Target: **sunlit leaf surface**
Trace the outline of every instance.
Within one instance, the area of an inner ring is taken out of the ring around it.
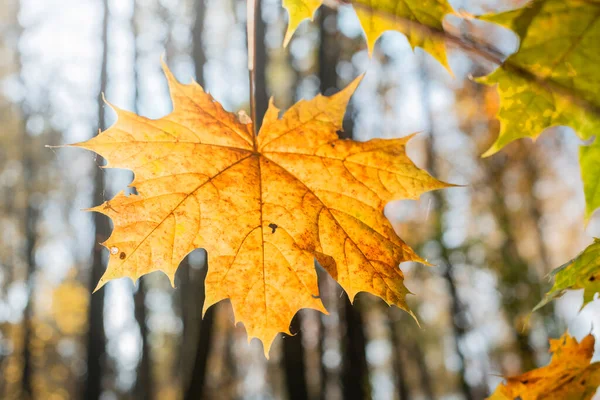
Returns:
[[[165,272],[173,282],[180,261],[195,248],[206,248],[208,255],[205,308],[229,298],[237,321],[243,322],[250,337],[257,337],[264,343],[266,354],[277,332],[289,332],[290,321],[300,308],[310,308],[325,311],[320,300],[314,263],[315,258],[346,291],[352,300],[358,292],[369,292],[407,311],[405,278],[398,265],[404,261],[423,261],[397,235],[383,213],[384,205],[394,199],[417,199],[423,192],[448,186],[416,167],[406,155],[405,148],[409,138],[357,142],[338,138],[347,104],[361,79],[356,80],[337,95],[298,102],[279,119],[279,111],[271,102],[258,138],[253,135],[252,125],[241,123],[235,114],[228,112],[197,84],[180,85],[166,68],[175,111],[160,120],[152,120],[115,108],[119,119],[115,125],[91,140],[75,145],[97,152],[107,159],[109,167],[134,170],[137,195],[119,195],[92,210],[111,217],[115,229],[104,245],[111,251],[108,268],[98,286],[114,278],[128,277],[134,280],[157,269]]]

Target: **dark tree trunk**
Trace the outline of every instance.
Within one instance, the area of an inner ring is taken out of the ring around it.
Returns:
[[[465,337],[467,322],[465,319],[464,308],[459,298],[455,280],[453,274],[453,266],[449,259],[449,253],[442,240],[442,235],[443,229],[440,227],[437,240],[442,250],[442,257],[445,268],[444,277],[447,283],[450,294],[451,301],[450,306],[450,311],[452,318],[452,325],[454,333],[454,345],[456,353],[460,359],[459,375],[461,390],[466,400],[472,400],[473,396],[469,385],[466,380],[466,359],[459,342]],[[442,195],[436,193],[436,201],[439,205],[442,200]],[[441,220],[437,225],[441,225],[442,213],[437,217]],[[439,176],[434,171],[432,167],[433,176]]]
[[[255,61],[256,79],[255,84],[256,120],[255,122],[260,129],[261,125],[268,107],[269,98],[267,92],[266,70],[267,64],[267,56],[265,40],[265,31],[266,29],[264,21],[262,17],[263,1],[261,0],[257,0],[258,16],[257,14],[255,29],[256,56]]]
[[[305,372],[304,347],[302,343],[301,314],[297,314],[292,323],[291,332],[296,334],[293,336],[285,336],[283,339],[283,358],[287,390],[289,400],[304,400],[308,398],[308,391]]]
[[[100,398],[102,391],[102,378],[106,342],[104,327],[104,289],[100,289],[91,296],[89,312],[89,321],[87,345],[87,371],[83,393],[83,398],[87,400],[95,400]],[[90,291],[94,290],[105,270],[103,255],[103,248],[99,243],[104,242],[108,235],[109,227],[107,218],[99,213],[94,213],[95,234],[96,244],[93,250],[93,259],[89,287]],[[108,0],[103,0],[104,19],[102,29],[102,57],[100,79],[100,92],[105,93],[107,86],[108,42],[108,29],[109,13]],[[99,168],[95,168],[95,185],[93,197],[93,205],[100,205],[104,200],[104,180],[103,171]],[[98,124],[100,128],[104,128],[105,120],[105,106],[100,95],[98,101]],[[101,162],[101,157],[97,155],[97,161]]]
[[[149,330],[146,322],[147,318],[147,312],[145,303],[146,293],[146,285],[141,277],[138,282],[138,288],[134,298],[134,314],[140,331],[141,341],[141,355],[137,370],[137,377],[135,389],[136,398],[151,400],[154,398],[150,348],[148,336]],[[131,26],[134,44],[134,58],[133,62],[134,76],[134,86],[133,109],[136,114],[140,114],[138,105],[139,99],[139,90],[140,82],[138,62],[139,58],[139,53],[137,44],[138,34],[136,19],[139,5],[137,0],[134,3],[134,12],[132,17]]]
[[[215,306],[212,306],[205,314],[203,320],[201,317],[199,320],[198,336],[192,371],[189,381],[185,390],[184,399],[190,400],[202,399],[205,392],[205,387],[209,354],[214,322]],[[204,280],[207,270],[206,265],[203,269],[202,279],[195,284],[200,285],[200,292],[197,297],[198,305],[202,305],[205,299]],[[201,309],[199,306],[197,309]]]
[[[184,399],[191,400],[204,398],[207,373],[207,368],[210,351],[210,347],[213,330],[214,314],[214,307],[209,308],[203,318],[197,315],[185,315],[191,312],[201,313],[205,297],[204,279],[207,272],[207,266],[205,261],[201,275],[195,279],[191,279],[189,262],[180,266],[181,272],[187,275],[181,287],[183,301],[191,302],[195,304],[181,304],[184,316],[184,321],[194,321],[198,325],[193,329],[186,329],[187,332],[194,333],[190,339],[195,342],[193,346],[183,348],[184,353],[192,351],[191,373],[184,380]],[[193,41],[192,46],[196,80],[202,87],[205,83],[204,78],[204,68],[206,61],[206,56],[202,39],[204,28],[206,5],[204,0],[196,0],[195,7],[195,21],[193,29]],[[183,345],[187,345],[189,340],[184,340]]]
[[[206,6],[205,4],[205,0],[195,0],[195,20],[192,32],[192,54],[195,68],[196,82],[203,86],[204,86],[204,66],[206,63],[206,55],[204,49],[203,39]]]
[[[35,275],[36,269],[35,252],[37,233],[38,211],[34,204],[33,197],[35,189],[34,181],[36,174],[36,165],[33,153],[33,144],[30,136],[27,131],[26,126],[28,115],[25,102],[22,103],[21,108],[22,131],[21,133],[22,141],[23,179],[26,205],[24,219],[25,251],[25,255],[27,266],[26,276],[28,289],[28,294],[27,303],[23,312],[23,325],[24,329],[23,346],[23,361],[22,384],[23,395],[27,398],[33,398],[32,378],[33,372],[33,364],[30,343],[33,336],[32,318],[33,314],[34,300]],[[18,52],[18,70],[22,72],[22,67],[20,57],[20,52]]]
[[[415,340],[410,348],[409,354],[413,355],[419,369],[420,386],[424,392],[426,399],[430,400],[434,400],[433,385],[433,381],[431,378],[427,364],[421,347],[419,343]]]
[[[150,351],[150,347],[148,341],[148,328],[146,322],[145,292],[146,292],[144,281],[140,279],[138,285],[138,290],[134,298],[135,308],[135,315],[140,331],[142,341],[141,358],[138,366],[136,386],[135,389],[136,397],[140,399],[151,400],[154,398]]]
[[[31,357],[30,344],[33,333],[32,321],[34,301],[35,273],[36,269],[35,256],[35,247],[37,235],[37,229],[38,213],[37,209],[33,204],[32,195],[34,190],[33,185],[33,180],[35,164],[31,154],[31,145],[28,139],[24,139],[24,147],[25,157],[23,161],[24,177],[26,184],[26,200],[27,202],[25,214],[25,231],[28,290],[28,298],[23,317],[24,330],[23,347],[23,368],[22,383],[24,394],[28,398],[33,398],[32,378],[33,370],[33,363]],[[24,138],[29,136],[24,130],[23,135]]]
[[[336,67],[340,57],[340,51],[339,39],[337,36],[337,11],[326,7],[320,8],[319,26],[321,39],[319,49],[319,69],[320,91],[323,95],[330,95],[339,91],[338,84],[338,79]]]
[[[409,400],[409,389],[406,380],[405,368],[403,362],[402,351],[404,346],[402,341],[401,332],[396,327],[396,323],[389,321],[390,335],[393,348],[393,364],[396,381],[396,388],[397,388],[400,400]],[[391,316],[388,311],[387,316],[389,320]]]
[[[514,327],[516,344],[521,362],[521,370],[526,371],[536,368],[536,354],[530,343],[529,333],[519,326],[519,320],[531,310],[539,299],[532,296],[524,301],[512,293],[516,285],[526,283],[537,296],[542,290],[539,280],[532,280],[529,271],[529,266],[526,260],[521,257],[514,234],[514,217],[506,204],[502,178],[506,172],[506,159],[494,158],[488,168],[491,185],[494,196],[494,202],[491,207],[500,228],[506,238],[500,251],[500,264],[499,269],[500,289],[503,293],[503,306],[509,320],[509,324]],[[552,310],[552,305],[549,305],[547,310],[539,310],[542,315]],[[530,157],[529,153],[523,157]],[[535,299],[534,303],[530,299]]]
[[[342,377],[343,395],[344,399],[366,399],[370,398],[368,367],[366,357],[366,340],[363,328],[362,316],[358,308],[351,303],[345,292],[343,297],[344,305],[344,310],[346,326],[346,331],[343,352],[344,357],[342,371]]]

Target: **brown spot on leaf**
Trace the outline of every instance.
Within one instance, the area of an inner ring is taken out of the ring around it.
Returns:
[[[126,254],[123,252],[121,252],[119,256],[120,259],[123,260],[126,258]]]
[[[273,235],[275,233],[277,228],[278,228],[278,225],[273,223],[272,223],[268,225],[270,229],[271,228],[272,230]]]

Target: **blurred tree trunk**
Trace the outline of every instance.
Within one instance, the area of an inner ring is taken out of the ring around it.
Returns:
[[[183,378],[184,390],[184,398],[190,400],[203,398],[205,392],[207,369],[214,326],[215,310],[214,306],[207,310],[206,314],[202,317],[202,309],[205,299],[205,292],[204,281],[208,267],[206,258],[200,272],[194,280],[190,275],[190,266],[187,262],[179,267],[187,276],[181,287],[184,303],[182,307],[185,325],[196,324],[195,328],[186,328],[189,338],[183,341],[184,361],[188,352],[192,356],[191,365],[191,373]],[[206,11],[206,0],[195,0],[195,20],[192,32],[192,53],[195,69],[196,82],[204,87],[204,67],[207,60],[204,48],[203,36]],[[187,371],[187,361],[184,365]],[[189,315],[194,312],[198,315]]]
[[[397,325],[391,318],[391,312],[387,312],[387,316],[393,350],[392,355],[394,372],[396,380],[396,386],[400,400],[408,400],[410,392],[406,380],[406,375],[402,353],[404,346],[402,341],[401,332],[396,326]]]
[[[140,331],[141,341],[141,353],[140,360],[138,365],[135,392],[136,398],[150,400],[154,399],[154,383],[152,378],[151,357],[151,348],[149,344],[149,330],[147,324],[147,313],[145,301],[146,297],[146,286],[142,277],[138,281],[138,287],[134,297],[134,314]],[[134,74],[134,85],[133,110],[135,114],[139,114],[139,90],[140,82],[138,62],[139,62],[138,37],[138,33],[136,17],[139,11],[139,0],[134,0],[134,10],[131,22],[131,29],[133,38],[134,52],[133,66]]]
[[[394,307],[389,307],[387,313],[389,321],[390,332],[393,348],[394,371],[396,378],[396,384],[399,394],[400,400],[411,399],[411,393],[410,386],[406,378],[411,369],[416,367],[418,373],[419,383],[419,388],[424,399],[431,400],[435,399],[433,388],[434,384],[429,371],[423,352],[421,344],[416,338],[422,334],[422,329],[416,325],[412,319],[403,311]],[[406,320],[410,318],[409,322],[408,327]]]
[[[318,51],[319,54],[318,63],[320,86],[320,92],[324,95],[330,95],[339,91],[338,82],[337,69],[336,69],[340,56],[340,49],[339,40],[337,33],[337,20],[338,14],[336,10],[326,7],[322,7],[319,11],[319,17],[320,43]]]
[[[433,391],[433,381],[429,372],[429,371],[422,348],[418,341],[413,339],[411,345],[408,346],[409,352],[414,358],[418,366],[419,370],[420,385],[425,394],[426,398],[432,400],[435,398]]]
[[[203,36],[204,32],[204,26],[206,10],[206,0],[195,0],[194,4],[195,20],[192,32],[192,54],[195,70],[196,82],[202,86],[204,86],[204,66],[207,60],[204,48]]]
[[[532,200],[529,207],[529,212],[534,222],[536,235],[536,243],[543,268],[538,273],[538,278],[534,287],[538,291],[534,293],[534,300],[536,304],[542,299],[545,293],[543,284],[540,284],[543,280],[544,275],[553,268],[546,244],[544,240],[544,234],[542,226],[542,221],[543,215],[541,202],[537,198],[533,191],[535,183],[539,181],[542,177],[541,167],[533,154],[524,154],[526,179],[529,181],[526,187],[531,190],[530,197]],[[543,326],[549,338],[558,338],[566,328],[555,317],[555,303],[551,302],[547,305],[537,312],[543,317]],[[529,152],[533,151],[532,146],[526,146]]]
[[[500,279],[500,290],[503,295],[503,306],[510,324],[514,331],[517,348],[521,362],[521,370],[526,371],[537,367],[536,353],[530,343],[529,332],[522,327],[526,316],[540,299],[543,289],[539,277],[535,277],[527,262],[520,254],[515,236],[516,232],[515,219],[507,205],[506,198],[506,190],[503,186],[504,176],[509,173],[507,169],[507,155],[490,159],[489,167],[485,168],[493,194],[494,200],[491,209],[496,218],[500,231],[504,233],[505,240],[501,248],[499,264],[497,269]],[[530,168],[527,159],[532,156],[524,150],[522,143],[517,143],[518,151],[515,161],[526,165],[525,170]],[[521,285],[526,285],[533,295],[519,296],[516,290]],[[533,187],[536,177],[534,172],[526,171],[527,186]],[[553,303],[540,310],[541,315],[553,314]],[[539,209],[536,216],[534,211],[535,224],[539,226]],[[539,245],[543,246],[540,240]]]
[[[33,364],[30,345],[34,329],[32,320],[33,316],[35,279],[36,268],[35,251],[37,235],[38,209],[34,203],[35,185],[35,180],[37,169],[32,138],[27,131],[26,125],[29,113],[25,100],[21,104],[21,119],[22,123],[21,142],[23,175],[25,202],[24,227],[25,247],[25,256],[27,268],[26,273],[28,295],[26,305],[23,312],[23,360],[22,383],[23,396],[31,400],[34,394],[32,386]],[[17,51],[17,67],[19,72],[23,71],[20,51]],[[18,35],[22,35],[22,28],[21,28]]]
[[[83,392],[83,398],[87,400],[95,400],[100,398],[102,391],[103,365],[105,360],[105,352],[106,340],[104,328],[104,299],[105,291],[103,287],[93,294],[90,301],[87,347],[87,372]],[[109,228],[107,217],[99,213],[94,213],[95,234],[96,242],[93,251],[93,258],[89,285],[90,293],[94,290],[105,270],[103,255],[103,247],[99,244],[105,241],[108,235]],[[101,36],[102,46],[102,56],[100,76],[100,94],[106,93],[108,74],[107,70],[108,60],[108,27],[110,15],[109,11],[108,0],[102,0],[103,10],[103,20]],[[93,204],[98,205],[104,203],[104,173],[99,167],[94,169],[95,174],[94,183]],[[101,95],[98,98],[98,126],[103,130],[105,123],[105,107]],[[97,155],[96,162],[101,163],[101,157]]]
[[[444,215],[447,211],[447,205],[445,197],[440,191],[433,191],[434,206],[436,210],[434,224],[435,228],[434,239],[438,244],[440,251],[439,258],[443,268],[443,277],[447,283],[450,299],[450,306],[451,324],[453,332],[454,348],[460,364],[458,372],[460,388],[465,399],[470,400],[474,398],[470,387],[466,380],[466,358],[461,347],[461,343],[467,331],[468,323],[466,316],[466,311],[459,297],[456,282],[454,276],[454,268],[450,258],[451,250],[444,244],[443,235],[446,229],[444,222]],[[433,176],[441,177],[442,173],[436,162],[435,147],[436,134],[434,117],[431,111],[428,82],[430,78],[427,70],[427,66],[422,57],[420,64],[422,70],[423,106],[426,117],[429,122],[430,132],[427,149],[427,168]]]
[[[290,331],[296,335],[292,336],[285,335],[283,339],[283,357],[286,385],[289,400],[303,400],[308,399],[308,389],[306,380],[306,376],[304,354],[304,349],[302,341],[301,317],[301,313],[297,313],[292,322]]]
[[[366,340],[363,328],[362,316],[357,304],[353,305],[345,292],[343,295],[343,304],[344,310],[346,331],[344,337],[343,354],[342,379],[343,399],[370,399],[370,386],[368,368],[366,357]]]
[[[135,390],[136,398],[151,400],[154,398],[152,373],[150,349],[148,337],[149,331],[146,321],[147,317],[145,302],[145,295],[146,291],[144,281],[140,278],[134,300],[135,308],[135,317],[139,327],[142,344],[141,355],[138,367],[136,385]]]
[[[268,107],[269,99],[267,91],[266,69],[267,65],[267,53],[265,39],[266,27],[262,16],[263,0],[256,0],[258,12],[256,17],[255,30],[256,55],[255,60],[256,77],[255,88],[256,112],[257,121],[255,121],[259,129],[262,125],[262,122]]]
[[[23,160],[23,177],[25,184],[25,199],[26,203],[25,214],[25,245],[27,268],[28,296],[26,306],[23,312],[24,335],[23,342],[23,363],[22,384],[24,395],[28,398],[33,398],[32,378],[33,372],[33,365],[30,344],[33,335],[33,313],[35,289],[35,276],[36,270],[35,251],[37,235],[38,210],[36,205],[34,204],[36,163],[32,154],[33,148],[29,135],[24,128],[22,136]],[[27,117],[23,114],[23,121],[26,122]]]

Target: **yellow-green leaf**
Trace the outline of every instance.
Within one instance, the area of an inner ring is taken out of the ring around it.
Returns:
[[[443,32],[442,21],[445,15],[455,12],[446,0],[354,0],[352,3],[360,21],[365,33],[369,51],[371,53],[379,37],[385,32],[391,30],[399,31],[406,35],[410,44],[414,48],[420,46],[449,69],[444,41],[440,35],[431,35],[429,31]],[[289,11],[290,21],[284,43],[287,44],[301,21],[312,18],[315,11],[323,2],[322,0],[283,0],[284,7]]]
[[[501,127],[499,138],[484,155],[493,154],[512,141],[523,137],[537,138],[544,129],[554,126],[571,126],[581,138],[586,139],[600,132],[600,53],[598,45],[600,41],[600,0],[535,0],[523,8],[512,11],[479,17],[484,20],[493,22],[511,29],[519,35],[521,41],[519,50],[508,58],[503,65],[490,75],[478,80],[486,84],[497,84],[501,102],[499,116]]]
[[[580,165],[586,203],[585,220],[588,221],[592,215],[600,206],[600,139],[597,138],[592,145],[580,147],[579,155]]]
[[[582,308],[594,299],[596,293],[600,293],[600,239],[596,238],[593,243],[589,246],[575,258],[564,264],[551,273],[555,280],[553,286],[542,301],[534,308],[534,311],[542,307],[551,301],[563,295],[566,290],[584,289],[584,300]]]

